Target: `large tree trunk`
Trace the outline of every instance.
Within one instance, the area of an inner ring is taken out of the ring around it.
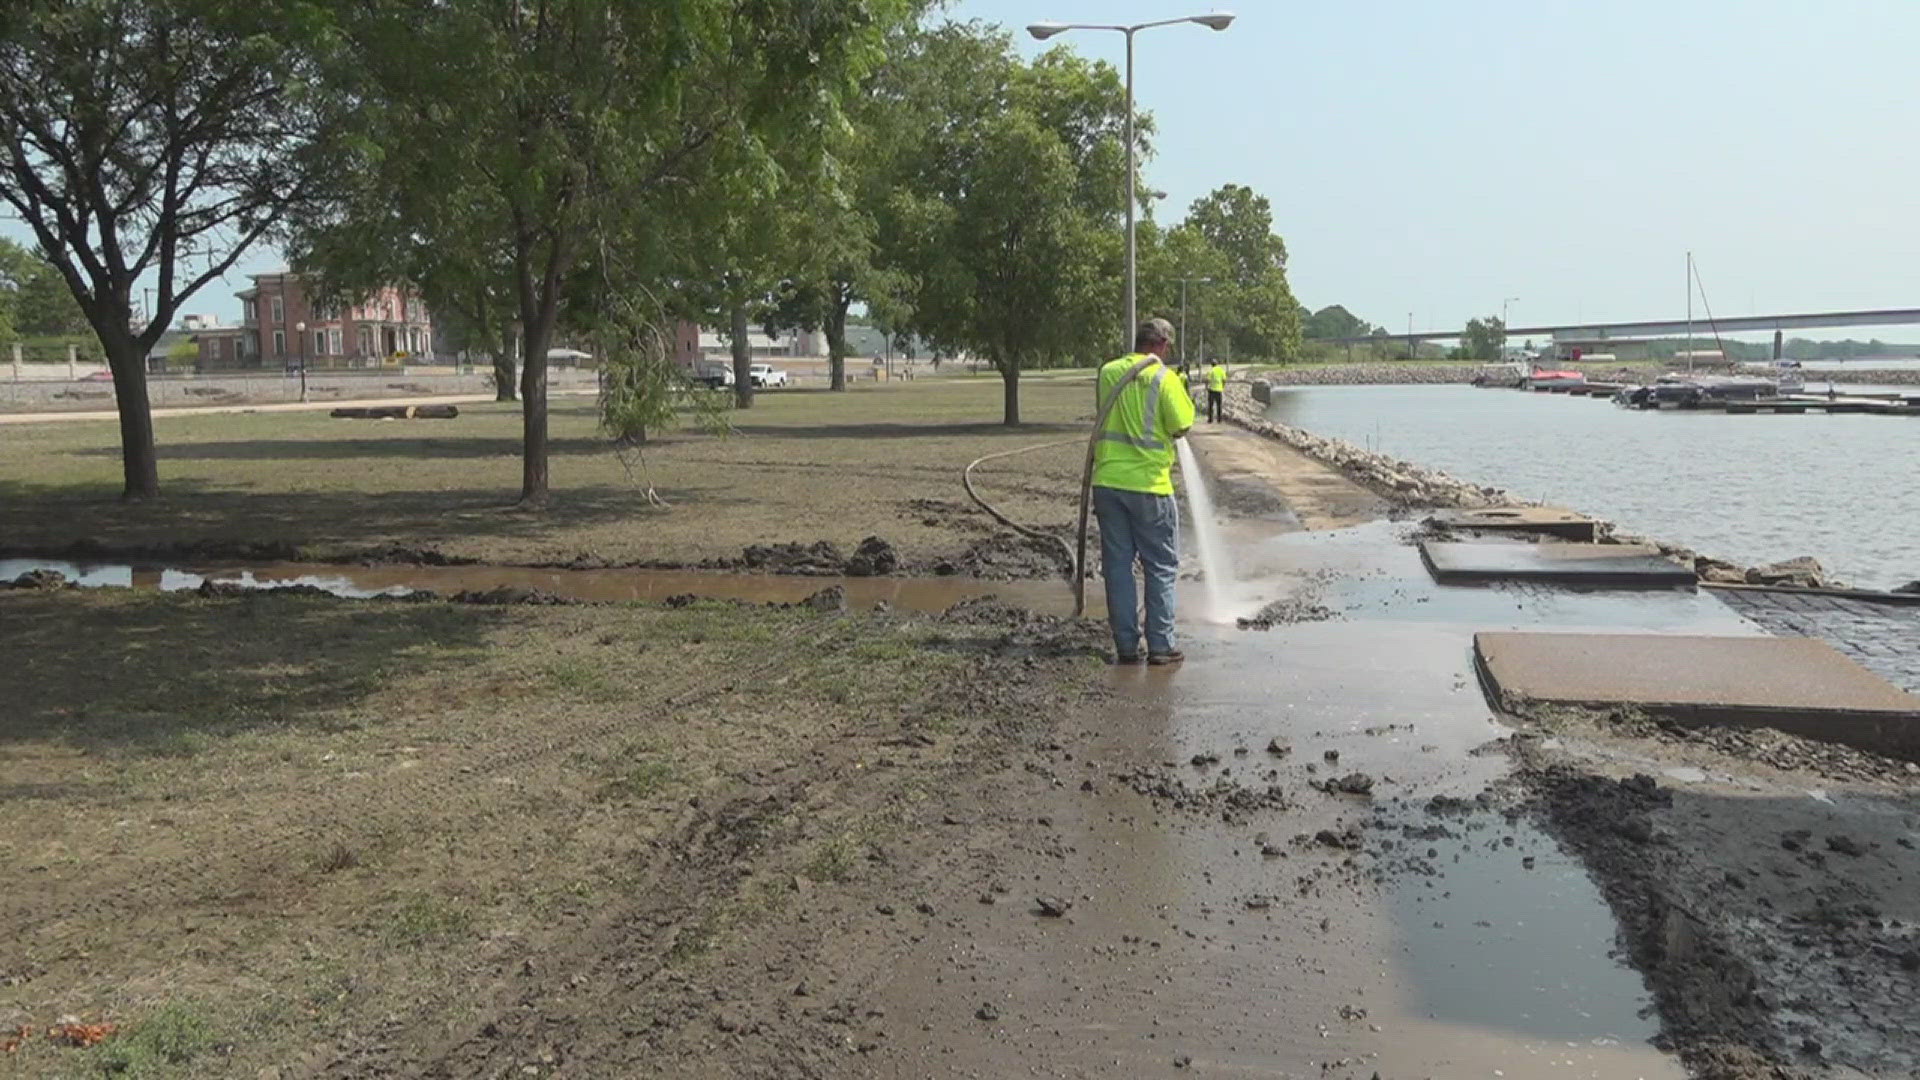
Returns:
[[[1019,400],[1019,367],[1010,361],[1000,364],[1003,381],[1003,425],[1016,426],[1020,425]]]
[[[753,407],[754,391],[751,381],[751,352],[749,338],[749,323],[746,303],[741,299],[735,298],[730,303],[730,329],[732,368],[734,379],[734,399],[736,408],[747,409]]]
[[[113,379],[123,451],[123,500],[142,500],[159,496],[156,455],[144,354],[130,332],[112,333],[100,335]]]
[[[836,300],[827,320],[825,328],[828,350],[830,374],[830,390],[843,392],[846,388],[845,370],[846,344],[846,319],[852,297],[844,295]]]
[[[547,449],[548,437],[546,352],[551,333],[550,321],[535,318],[528,321],[529,330],[522,335],[521,395],[523,407],[523,483],[521,503],[533,506],[545,505],[549,492]]]

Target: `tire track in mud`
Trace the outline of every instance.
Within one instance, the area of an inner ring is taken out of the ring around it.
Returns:
[[[320,845],[381,835],[418,817],[430,802],[438,813],[468,815],[496,800],[498,793],[475,781],[599,741],[630,724],[635,715],[679,709],[703,698],[728,693],[791,661],[784,652],[746,669],[723,667],[709,677],[683,673],[664,690],[622,708],[617,716],[554,729],[531,719],[516,738],[455,751],[432,765],[405,772],[391,772],[362,787],[313,791],[265,838],[252,826],[196,839],[193,857],[139,870],[121,887],[42,907],[11,908],[0,913],[0,923],[17,952],[11,957],[0,953],[0,968],[33,970],[68,957],[66,949],[94,920],[158,907],[166,901],[192,895],[243,894],[247,884],[288,865],[289,860]],[[817,646],[831,651],[849,637],[845,630],[827,635]],[[280,882],[293,886],[298,876],[284,875]]]
[[[604,1014],[609,998],[645,996],[668,970],[679,949],[698,950],[705,916],[751,875],[751,861],[764,844],[763,825],[807,797],[803,784],[772,794],[735,790],[713,809],[688,808],[665,834],[631,890],[631,902],[604,908],[584,926],[556,928],[547,940],[528,944],[517,979],[502,956],[502,972],[489,987],[473,988],[488,1000],[481,1019],[429,1046],[420,1047],[410,1035],[411,1020],[399,1017],[356,1037],[314,1048],[291,1073],[317,1080],[402,1076],[453,1078],[511,1072],[538,1053],[548,1053],[562,1076],[585,1028],[624,1023],[623,1018]],[[625,1022],[620,1039],[633,1041],[631,1067],[652,1057],[648,1026]],[[783,1059],[806,1052],[797,1039],[787,1038]],[[596,1056],[589,1067],[597,1071],[618,1064]]]
[[[518,953],[494,958],[496,976],[473,993],[487,1002],[460,1030],[420,1047],[408,1034],[418,1027],[401,1018],[349,1040],[318,1047],[288,1074],[316,1080],[513,1075],[537,1060],[541,1075],[761,1076],[814,1078],[847,1075],[851,1053],[861,1049],[861,1008],[853,1004],[918,941],[912,913],[899,922],[877,898],[933,897],[953,906],[988,874],[975,859],[942,856],[955,837],[956,812],[973,821],[991,811],[980,780],[1004,796],[1032,779],[1010,760],[1031,725],[993,723],[946,747],[935,760],[921,759],[920,797],[907,800],[897,779],[872,786],[859,763],[877,747],[902,747],[890,718],[875,717],[858,731],[835,731],[787,748],[781,761],[804,764],[804,775],[758,784],[738,782],[683,813],[662,835],[635,884],[580,924],[553,927]],[[877,814],[894,822],[896,833],[873,847],[865,869],[850,881],[806,883],[800,918],[780,914],[752,924],[750,937],[717,948],[711,962],[677,963],[684,941],[699,951],[711,920],[760,881],[796,891],[807,844]],[[831,971],[839,985],[802,992],[794,987]]]

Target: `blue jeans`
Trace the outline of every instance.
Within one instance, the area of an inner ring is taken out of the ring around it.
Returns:
[[[1178,569],[1178,508],[1174,497],[1095,486],[1092,490],[1092,503],[1099,520],[1106,600],[1116,651],[1124,657],[1139,653],[1141,628],[1133,570],[1137,558],[1144,570],[1147,649],[1152,654],[1165,654],[1174,651],[1175,586]]]

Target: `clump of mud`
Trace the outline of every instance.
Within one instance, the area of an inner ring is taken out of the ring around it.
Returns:
[[[1017,580],[1069,575],[1071,566],[1064,540],[1040,539],[1015,533],[1002,532],[975,542],[959,554],[933,561],[926,569],[940,576],[961,576],[995,580]]]
[[[982,639],[981,647],[995,656],[1045,658],[1080,656],[1103,659],[1107,656],[1108,640],[1104,627],[1090,620],[1039,614],[1025,608],[1007,604],[991,594],[959,601],[936,618],[937,622],[948,625],[1002,630],[997,637]]]
[[[1336,617],[1333,611],[1322,605],[1300,597],[1290,597],[1270,602],[1252,617],[1243,617],[1236,620],[1240,629],[1268,630],[1278,626],[1330,620]]]
[[[749,570],[783,575],[872,577],[892,574],[902,566],[899,556],[891,542],[877,536],[869,536],[861,541],[851,556],[845,555],[832,541],[820,540],[807,544],[794,542],[747,546],[737,560],[720,560],[707,564],[716,568]]]
[[[882,576],[892,573],[900,567],[900,559],[895,549],[888,541],[876,536],[869,536],[861,541],[854,553],[845,563],[845,571],[848,576],[861,577]]]
[[[1240,824],[1247,815],[1257,812],[1287,810],[1291,805],[1279,783],[1268,782],[1255,786],[1236,783],[1230,777],[1218,776],[1209,784],[1198,786],[1191,784],[1183,777],[1168,769],[1140,766],[1119,775],[1117,779],[1137,793],[1171,809],[1187,813],[1218,817],[1230,824]]]
[[[513,586],[502,586],[486,590],[464,590],[453,594],[447,598],[450,602],[481,605],[514,605],[559,606],[582,603],[574,599],[542,590]]]
[[[1920,765],[1835,743],[1825,742],[1762,727],[1751,728],[1714,725],[1686,725],[1674,720],[1649,716],[1642,710],[1629,707],[1592,708],[1543,704],[1517,697],[1503,703],[1510,714],[1541,727],[1557,731],[1599,730],[1606,733],[1653,739],[1674,745],[1706,749],[1737,759],[1787,771],[1805,771],[1833,780],[1878,781],[1908,783],[1920,781]]]
[[[434,566],[438,567],[472,565],[478,564],[478,560],[470,557],[452,556],[434,547],[398,544],[386,544],[354,551],[350,556],[350,561],[362,565],[397,565]]]
[[[766,545],[749,545],[735,563],[738,568],[791,575],[841,576],[845,574],[846,560],[835,544],[825,540],[820,540],[806,545],[794,542]]]

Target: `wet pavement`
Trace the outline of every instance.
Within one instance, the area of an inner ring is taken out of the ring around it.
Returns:
[[[895,1047],[879,1070],[886,1075],[1157,1075],[1188,1068],[1200,1076],[1680,1077],[1680,1063],[1649,1045],[1658,1028],[1641,977],[1614,957],[1615,923],[1586,871],[1525,819],[1474,806],[1473,797],[1507,774],[1508,757],[1484,748],[1502,734],[1470,673],[1475,630],[1542,626],[1752,634],[1757,631],[1712,598],[1690,592],[1609,594],[1512,587],[1446,588],[1431,583],[1402,525],[1384,522],[1309,534],[1242,519],[1229,528],[1244,577],[1229,615],[1251,613],[1281,597],[1309,598],[1328,615],[1260,631],[1186,623],[1181,668],[1116,668],[1111,677],[1123,700],[1107,725],[1067,734],[1051,764],[1055,793],[1029,806],[1048,841],[1007,856],[1011,903],[960,915],[961,932],[933,942],[880,990],[928,1034],[915,1048]],[[1024,901],[1035,890],[1073,898],[1066,918],[1035,916]],[[955,991],[993,1005],[989,1038],[973,1014],[953,1011]],[[1367,796],[1317,789],[1329,779],[1360,773],[1373,784]],[[1231,792],[1264,793],[1276,783],[1288,806],[1235,804]],[[1196,605],[1202,590],[1189,578],[1182,603]]]

